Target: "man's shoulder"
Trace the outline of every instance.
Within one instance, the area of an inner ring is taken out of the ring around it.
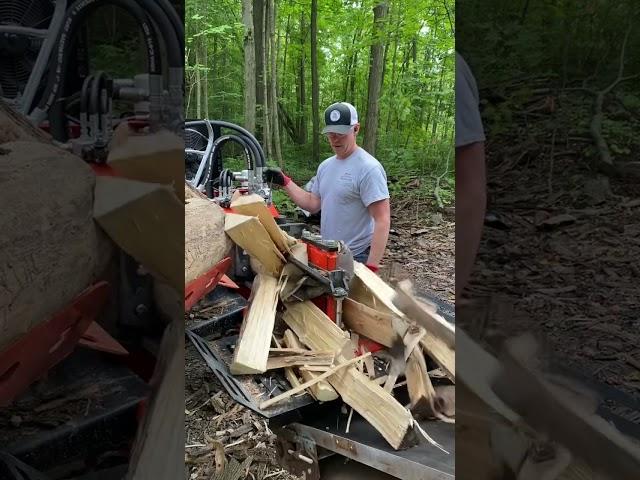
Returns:
[[[364,174],[367,174],[373,171],[377,171],[384,172],[384,168],[381,163],[372,155],[363,148],[359,146],[357,154],[359,156],[361,168],[361,172]]]

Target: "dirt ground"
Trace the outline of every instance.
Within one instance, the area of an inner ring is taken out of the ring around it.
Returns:
[[[586,143],[563,142],[559,133],[557,144],[551,151],[553,162],[549,161],[549,137],[539,137],[530,146],[518,144],[518,156],[510,154],[504,145],[489,145],[489,209],[479,255],[471,285],[467,293],[469,314],[458,315],[457,323],[466,326],[475,337],[497,348],[503,338],[529,331],[537,336],[553,361],[570,365],[603,383],[614,386],[640,398],[640,356],[638,350],[640,335],[638,280],[640,276],[640,190],[636,178],[604,177],[594,171],[580,154]]]
[[[239,469],[236,479],[249,478],[256,479],[292,480],[299,479],[279,467],[276,457],[275,437],[269,428],[267,421],[244,407],[236,405],[220,385],[193,346],[188,341],[185,356],[185,456],[186,464],[185,479],[195,480],[215,478],[216,466],[226,462],[227,470],[231,466]],[[417,287],[434,291],[444,299],[453,302],[454,294],[454,228],[452,216],[425,214],[425,205],[407,204],[400,200],[393,203],[392,230],[384,262],[387,276],[392,265],[396,276],[412,278]],[[346,468],[336,459],[322,463],[327,466],[322,478],[362,478],[372,473],[351,461]],[[345,472],[350,472],[356,476],[345,477]]]

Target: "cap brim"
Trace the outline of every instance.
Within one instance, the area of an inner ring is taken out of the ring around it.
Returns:
[[[328,125],[330,126],[325,126],[322,131],[322,134],[330,133],[345,134],[350,132],[353,127],[354,126],[348,125]]]

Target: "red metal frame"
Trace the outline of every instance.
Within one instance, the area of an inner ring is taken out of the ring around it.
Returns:
[[[326,271],[332,271],[337,269],[338,252],[333,251],[329,251],[311,243],[307,243],[307,251],[309,264]],[[330,295],[324,295],[311,301],[322,310],[335,324],[337,316],[337,300]],[[359,342],[359,355],[364,347],[368,351],[372,353],[376,352],[384,348],[382,345],[369,339],[362,337]]]
[[[110,288],[107,282],[102,281],[88,288],[75,298],[72,303],[57,313],[49,320],[38,325],[12,344],[0,354],[0,407],[6,407],[19,395],[25,391],[33,382],[43,377],[47,371],[65,358],[74,350],[80,339],[102,308],[109,296]]]
[[[78,342],[79,345],[88,348],[99,351],[116,355],[128,355],[129,352],[116,340],[96,322],[94,321],[89,326]]]
[[[226,257],[210,270],[201,276],[189,283],[185,288],[185,311],[190,311],[196,303],[215,288],[231,264],[231,258]]]

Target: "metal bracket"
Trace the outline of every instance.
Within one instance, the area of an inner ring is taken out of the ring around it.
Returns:
[[[231,264],[231,259],[226,257],[217,264],[210,270],[201,276],[189,283],[185,288],[185,310],[186,312],[190,311],[197,302],[201,300],[204,296],[215,288]]]

